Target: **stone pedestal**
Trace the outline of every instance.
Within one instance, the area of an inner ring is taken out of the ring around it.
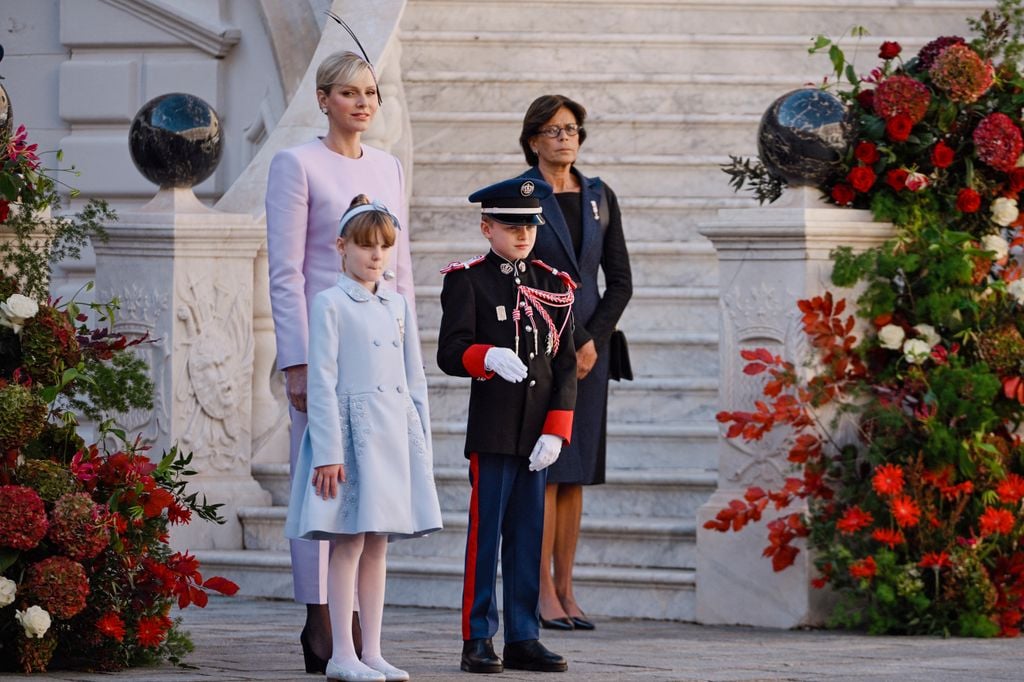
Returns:
[[[719,210],[718,219],[700,230],[716,246],[719,262],[720,357],[719,410],[751,410],[754,400],[762,398],[763,376],[745,376],[740,350],[762,347],[801,366],[810,356],[796,301],[832,290],[835,298],[846,297],[851,314],[856,294],[832,287],[830,251],[841,244],[860,250],[877,245],[892,235],[891,225],[873,222],[870,212],[833,207],[821,201],[817,189],[791,188],[777,203],[764,208]],[[795,564],[781,572],[773,572],[770,560],[761,556],[768,539],[765,524],[774,517],[770,506],[762,521],[736,533],[704,529],[702,525],[752,485],[777,489],[794,470],[786,459],[788,433],[779,428],[760,441],[725,440],[723,428],[718,439],[718,489],[697,513],[697,587],[696,620],[709,624],[741,624],[784,628],[821,623],[827,612],[829,594],[811,587],[813,564],[803,542]],[[794,505],[782,513],[805,511]]]
[[[263,229],[251,216],[221,213],[203,206],[189,189],[164,189],[148,204],[135,212],[121,212],[118,223],[107,226],[109,242],[96,245],[96,301],[117,299],[120,305],[114,330],[134,336],[148,333],[153,342],[139,347],[149,363],[155,387],[154,409],[119,415],[117,421],[130,435],[141,434],[155,459],[176,443],[181,451],[193,453],[192,469],[198,473],[189,479],[189,488],[212,503],[223,503],[220,513],[227,521],[221,526],[195,519],[188,526],[172,526],[172,544],[179,549],[240,549],[243,545],[237,507],[270,504],[270,497],[251,476],[252,441],[253,311],[254,260],[264,237]]]

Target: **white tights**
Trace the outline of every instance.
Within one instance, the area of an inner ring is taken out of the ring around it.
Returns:
[[[329,563],[327,593],[333,636],[333,661],[344,668],[360,670],[365,668],[355,653],[352,635],[352,618],[355,596],[358,591],[360,625],[362,633],[362,657],[364,661],[382,661],[381,648],[381,627],[385,592],[387,536],[375,534],[342,535],[332,542]]]

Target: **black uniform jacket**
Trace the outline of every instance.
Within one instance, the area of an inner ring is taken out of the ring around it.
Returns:
[[[442,313],[437,356],[438,365],[446,374],[474,378],[470,397],[465,454],[478,453],[514,455],[528,457],[541,434],[553,434],[570,441],[576,392],[576,358],[570,322],[561,336],[557,352],[551,357],[545,352],[548,329],[538,314],[533,318],[538,327],[536,351],[531,323],[524,313],[520,322],[519,356],[528,367],[528,377],[519,383],[510,383],[484,368],[484,355],[493,346],[515,349],[515,324],[512,314],[517,298],[517,279],[528,287],[561,294],[568,289],[563,280],[530,258],[514,263],[511,273],[503,273],[500,266],[509,262],[492,251],[482,258],[447,272],[441,293]],[[546,310],[555,325],[556,334],[571,309],[547,306]]]

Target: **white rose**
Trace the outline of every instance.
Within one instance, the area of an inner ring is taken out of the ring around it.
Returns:
[[[913,327],[918,336],[928,344],[930,348],[938,344],[941,340],[941,336],[938,334],[933,326],[926,324],[918,324]]]
[[[993,222],[1003,227],[1008,226],[1018,218],[1019,212],[1016,199],[1001,197],[992,202],[991,209],[991,215]]]
[[[904,359],[911,364],[918,364],[924,361],[930,356],[931,346],[925,341],[921,339],[909,339],[903,345]]]
[[[905,333],[902,327],[891,324],[887,324],[879,330],[878,335],[880,345],[884,348],[896,350],[900,348],[905,338]]]
[[[38,304],[33,300],[21,294],[13,294],[4,302],[0,302],[0,324],[11,327],[17,334],[27,320],[35,316],[38,312]]]
[[[17,585],[14,581],[0,576],[0,609],[10,604],[15,600],[17,589]]]
[[[1007,293],[1014,297],[1017,303],[1024,306],[1024,280],[1018,279],[1010,283],[1007,287]]]
[[[1000,261],[1007,257],[1009,253],[1009,244],[1003,237],[993,234],[983,236],[981,241],[982,249],[988,252],[994,252],[994,260]]]
[[[27,637],[32,638],[42,638],[49,628],[51,624],[51,618],[48,612],[37,605],[33,605],[24,611],[16,610],[15,615],[16,620],[21,624]]]

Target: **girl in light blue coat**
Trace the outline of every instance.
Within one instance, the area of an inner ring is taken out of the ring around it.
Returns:
[[[380,284],[400,224],[386,207],[358,196],[341,219],[337,244],[343,271],[336,285],[317,294],[312,304],[309,327],[308,424],[302,440],[289,507],[286,531],[288,538],[331,541],[327,595],[333,633],[333,654],[326,668],[329,680],[407,680],[409,675],[383,660],[380,644],[388,539],[417,537],[441,528],[441,515],[434,481],[426,384],[416,323],[405,298]],[[355,655],[351,628],[354,594],[358,595],[362,636],[362,661]]]

